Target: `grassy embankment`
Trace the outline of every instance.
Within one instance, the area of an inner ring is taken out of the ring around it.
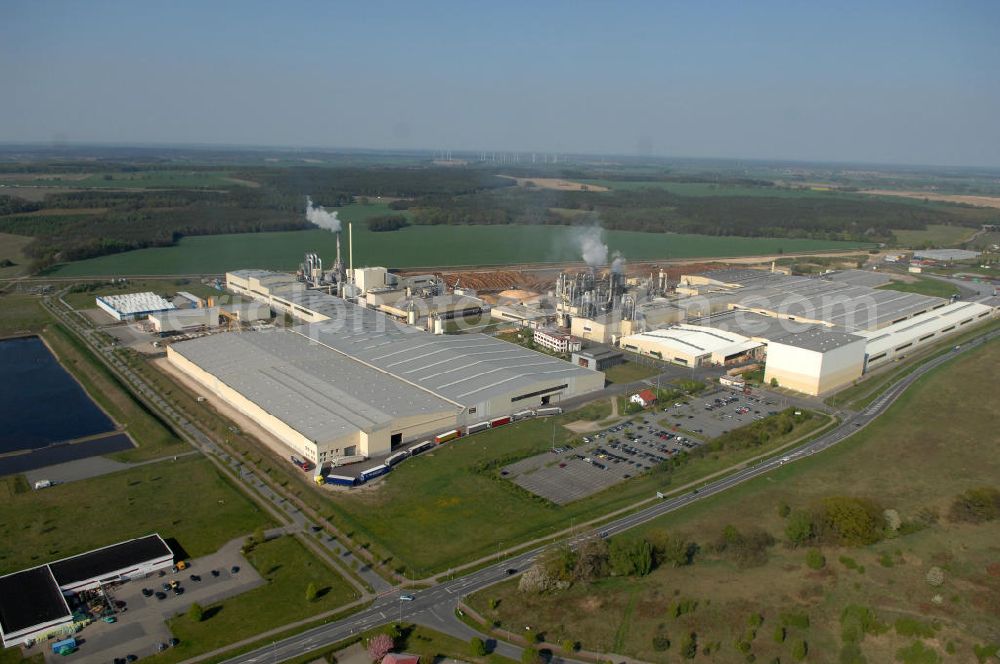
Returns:
[[[81,384],[89,396],[103,408],[116,422],[121,424],[139,447],[114,454],[110,457],[122,461],[141,461],[190,451],[191,447],[175,435],[158,417],[133,397],[130,391],[102,364],[95,359],[89,349],[59,323],[52,323],[42,332],[42,336],[54,351],[62,364]]]
[[[1000,522],[972,525],[952,522],[946,517],[953,497],[967,488],[999,484],[1000,460],[996,453],[994,369],[1000,361],[1000,340],[922,377],[881,419],[833,449],[784,466],[772,473],[652,522],[632,534],[639,535],[658,529],[695,539],[702,547],[692,566],[658,569],[645,578],[613,578],[541,596],[519,594],[513,581],[472,597],[477,609],[518,630],[527,623],[553,640],[578,639],[585,648],[610,649],[649,661],[678,661],[680,643],[695,632],[700,649],[708,645],[713,654],[694,656],[696,662],[747,662],[734,643],[746,637],[751,616],[758,614],[764,619],[749,647],[757,661],[791,661],[795,642],[806,640],[810,661],[885,662],[893,661],[976,662],[973,649],[994,640],[1000,615],[1000,570],[996,563],[996,542],[1000,540]],[[743,567],[711,552],[710,545],[729,523],[744,530],[758,526],[784,542],[786,521],[780,514],[781,504],[800,510],[836,494],[863,497],[897,511],[904,522],[925,522],[925,527],[856,549],[824,545],[825,566],[813,570],[805,564],[806,551],[777,544],[761,566]],[[865,659],[850,656],[853,647],[842,640],[842,613],[852,605],[871,609],[888,631],[866,637],[858,646]],[[944,584],[934,587],[927,582],[928,570],[935,565],[944,571]],[[672,608],[686,598],[698,604],[694,611],[675,617]],[[908,660],[902,650],[933,650],[927,659]],[[662,651],[653,646],[655,635],[666,636],[671,645]],[[914,637],[913,620],[927,636]],[[495,611],[487,606],[490,600],[499,602]]]

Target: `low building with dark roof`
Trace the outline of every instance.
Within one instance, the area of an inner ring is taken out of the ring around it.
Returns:
[[[0,639],[5,647],[17,646],[53,636],[71,634],[74,630],[74,616],[66,598],[78,592],[99,587],[104,584],[144,577],[173,565],[174,553],[158,534],[148,536],[119,543],[0,577]]]

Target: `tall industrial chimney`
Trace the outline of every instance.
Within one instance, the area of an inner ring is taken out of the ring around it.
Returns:
[[[353,243],[352,224],[353,223],[349,222],[349,256],[350,280],[353,284],[354,277],[353,270]]]

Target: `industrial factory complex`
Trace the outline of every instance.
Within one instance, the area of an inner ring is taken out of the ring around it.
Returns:
[[[845,270],[814,277],[791,276],[774,269],[722,269],[681,275],[673,284],[662,270],[645,275],[627,275],[622,261],[558,274],[549,292],[511,291],[512,298],[488,298],[434,274],[398,275],[384,267],[353,267],[353,245],[348,262],[341,259],[339,231],[336,259],[327,271],[317,253],[307,253],[297,274],[251,269],[228,272],[223,286],[242,301],[222,306],[184,294],[173,303],[148,293],[98,299],[98,305],[119,320],[146,317],[145,328],[163,335],[198,330],[166,344],[167,365],[270,433],[274,449],[305,467],[327,469],[366,459],[392,459],[394,455],[532,415],[556,411],[561,402],[603,392],[606,371],[630,354],[691,368],[764,366],[764,382],[809,395],[823,395],[852,383],[868,371],[996,313],[990,304],[950,300],[880,288],[891,278],[877,271]],[[519,328],[532,334],[533,348],[472,331],[455,334],[454,320],[492,321],[489,330]],[[275,315],[286,318],[284,327],[248,325]]]
[[[307,289],[290,275],[261,271],[240,271],[227,274],[228,289],[249,296],[293,317],[300,324],[263,333],[214,335],[169,346],[168,359],[180,370],[253,419],[306,460],[316,464],[336,464],[344,458],[385,456],[398,446],[540,406],[604,389],[604,374],[482,334],[436,335],[398,321],[389,315],[316,289]]]

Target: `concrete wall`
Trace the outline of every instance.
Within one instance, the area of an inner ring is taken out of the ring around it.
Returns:
[[[179,369],[204,386],[214,394],[261,426],[287,447],[283,448],[270,445],[268,440],[262,441],[282,457],[286,457],[290,452],[315,463],[319,463],[323,452],[331,453],[336,449],[341,449],[354,445],[361,447],[360,432],[332,440],[315,443],[287,424],[248,399],[212,374],[202,369],[182,355],[171,346],[167,350],[167,359]],[[362,448],[359,453],[368,454]]]
[[[620,348],[684,366],[698,366],[710,359],[710,353],[697,354],[679,347],[675,347],[661,340],[649,339],[634,337],[623,337],[620,343]]]
[[[777,379],[779,386],[811,395],[817,395],[826,393],[851,383],[862,375],[864,364],[864,339],[859,340],[824,353],[773,342],[768,344],[764,382],[770,382],[772,378]]]
[[[621,329],[620,321],[613,320],[606,323],[580,317],[573,317],[571,324],[571,335],[586,340],[593,341],[599,343],[606,344],[611,341],[612,336],[619,337]]]
[[[542,380],[533,385],[520,388],[517,392],[506,393],[470,406],[476,410],[472,413],[465,413],[459,420],[459,425],[466,426],[486,419],[508,415],[518,411],[543,405],[543,397],[549,397],[549,403],[556,405],[563,400],[602,390],[604,386],[605,376],[602,372],[595,371],[591,374],[561,378],[555,377]],[[511,399],[522,394],[528,394],[566,383],[567,387],[560,390],[511,402]]]

